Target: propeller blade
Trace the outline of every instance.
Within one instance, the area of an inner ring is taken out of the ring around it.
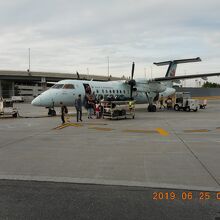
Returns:
[[[135,82],[133,79],[134,75],[134,72],[135,64],[133,61],[132,66],[131,76],[130,85],[130,99],[132,99],[133,89]]]
[[[132,66],[131,79],[132,81],[134,74],[135,63],[133,61]]]
[[[130,99],[132,99],[133,90],[133,86],[131,84],[130,89]]]

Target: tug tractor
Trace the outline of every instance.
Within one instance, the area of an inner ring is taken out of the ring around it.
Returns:
[[[181,110],[186,111],[188,112],[192,110],[192,111],[196,112],[199,108],[199,100],[193,99],[192,100],[189,93],[185,93],[181,92],[180,93],[176,93],[176,101],[174,106],[174,110],[176,111],[180,111]]]

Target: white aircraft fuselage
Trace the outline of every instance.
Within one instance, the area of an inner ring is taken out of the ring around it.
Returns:
[[[97,96],[101,95],[103,96],[110,95],[117,96],[122,95],[130,98],[130,86],[124,81],[114,81],[102,82],[96,81],[74,80],[62,80],[57,83],[49,89],[44,92],[37,97],[32,101],[32,105],[46,107],[50,108],[55,107],[59,107],[61,102],[67,106],[74,106],[75,100],[81,93],[82,99],[85,97],[86,91],[85,87],[89,85],[92,94],[94,92]],[[149,102],[149,98],[154,98],[158,93],[164,97],[172,96],[175,92],[175,89],[167,86],[166,83],[155,84],[156,89],[157,93],[153,92],[150,84],[144,83],[146,84],[139,84],[138,82],[145,82],[149,81],[145,79],[145,80],[136,80],[137,84],[135,87],[138,90],[133,92],[133,97],[136,102],[140,104],[147,103]],[[149,96],[147,98],[146,92]]]

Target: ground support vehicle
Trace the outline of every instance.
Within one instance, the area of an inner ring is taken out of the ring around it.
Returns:
[[[18,115],[18,111],[15,107],[14,109],[13,102],[12,100],[7,100],[1,99],[0,102],[0,116],[6,116],[11,115],[13,117],[17,117]]]
[[[135,117],[135,102],[133,101],[102,101],[101,104],[103,107],[103,118],[116,119],[125,119],[130,118],[134,119]]]
[[[24,98],[21,96],[12,96],[11,99],[13,102],[24,102]]]
[[[199,107],[201,109],[205,109],[205,108],[207,105],[207,100],[205,98],[204,100],[200,100]]]
[[[195,99],[192,99],[190,95],[190,93],[180,92],[178,93],[176,93],[175,103],[174,106],[174,110],[177,111],[181,110],[188,111],[188,112],[191,111],[191,110],[196,112],[199,108],[199,100]]]

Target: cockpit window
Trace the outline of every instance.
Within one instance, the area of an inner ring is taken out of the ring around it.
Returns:
[[[54,85],[50,88],[57,89],[61,89],[62,88],[64,84],[56,84]]]
[[[74,85],[72,84],[65,84],[63,88],[64,89],[75,89]]]

